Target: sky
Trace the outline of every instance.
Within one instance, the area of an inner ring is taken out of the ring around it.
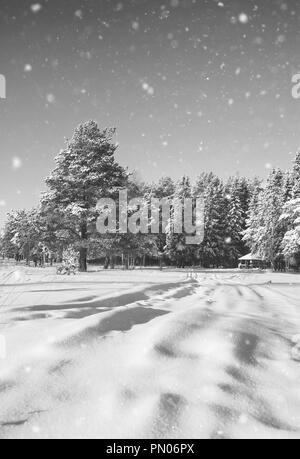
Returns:
[[[194,178],[204,171],[212,171],[224,178],[233,174],[264,177],[271,167],[288,168],[300,145],[300,101],[292,97],[292,76],[300,72],[300,0],[123,0],[46,0],[40,1],[0,0],[0,73],[6,80],[6,98],[0,100],[0,227],[10,209],[34,207],[44,189],[44,179],[54,167],[54,159],[79,123],[93,119],[102,127],[117,127],[118,161],[133,170],[144,180],[153,181],[164,175],[180,178],[184,173]]]

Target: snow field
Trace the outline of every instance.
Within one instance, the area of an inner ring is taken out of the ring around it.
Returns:
[[[14,285],[2,314],[5,323],[2,327],[8,342],[9,358],[0,362],[0,434],[2,438],[264,438],[300,438],[300,365],[291,359],[292,339],[300,331],[299,296],[299,276],[270,274],[200,273],[197,281],[187,280],[184,273],[93,273],[62,282],[54,276],[43,285],[47,299],[46,303],[37,274],[25,270],[17,283],[12,273],[9,278],[10,285]],[[34,296],[35,306],[27,306]],[[27,307],[20,308],[22,301]],[[37,314],[46,314],[41,319]]]

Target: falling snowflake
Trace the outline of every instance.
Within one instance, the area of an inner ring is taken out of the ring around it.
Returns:
[[[243,14],[242,12],[239,16],[239,22],[243,24],[247,24],[249,22],[249,18],[247,14],[243,12]]]
[[[83,11],[79,9],[80,10],[76,10],[74,14],[76,18],[80,19],[81,21],[83,18]]]
[[[140,29],[140,25],[138,21],[134,21],[132,24],[132,29],[136,31],[138,31]]]
[[[155,92],[153,87],[150,86],[147,82],[143,82],[142,85],[143,90],[148,93],[149,96],[153,96]]]
[[[34,4],[32,4],[30,8],[32,12],[36,14],[37,13],[41,11],[42,9],[42,5],[38,3]]]
[[[54,104],[56,100],[54,95],[52,94],[47,94],[46,99],[48,104]]]
[[[32,72],[33,69],[31,64],[27,64],[24,66],[24,70],[27,74],[28,73]]]
[[[12,160],[12,168],[15,170],[20,169],[22,166],[22,160],[18,157],[14,157]]]

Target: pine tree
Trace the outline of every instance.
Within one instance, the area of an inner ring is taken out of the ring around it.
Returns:
[[[272,266],[275,267],[275,260],[282,254],[281,244],[284,234],[284,229],[282,221],[280,219],[285,202],[285,197],[286,191],[284,187],[285,181],[285,174],[280,170],[273,170],[269,175],[265,189],[254,198],[256,200],[251,202],[250,216],[248,222],[248,228],[245,233],[245,240],[250,246],[253,253],[258,253],[271,262]]]
[[[178,267],[184,268],[187,263],[191,263],[195,257],[194,248],[186,244],[186,235],[184,231],[184,202],[185,198],[192,198],[192,191],[190,179],[185,176],[176,184],[173,201],[172,215],[167,230],[166,244],[165,251],[172,261],[176,263]],[[181,228],[181,232],[177,231]]]
[[[246,229],[243,233],[243,240],[247,247],[254,253],[257,249],[256,245],[258,236],[260,229],[263,225],[263,214],[262,210],[263,202],[263,189],[259,181],[254,181],[251,186],[251,198],[247,215],[246,224]]]
[[[163,198],[171,197],[174,195],[175,191],[175,184],[172,178],[170,177],[163,177],[159,180],[158,184],[153,186],[152,189],[153,190],[156,197],[160,199]]]
[[[23,210],[16,211],[9,214],[4,230],[4,233],[2,239],[2,250],[9,253],[13,252],[15,256],[23,255],[26,260],[27,264],[29,264],[31,256],[34,251],[43,241],[43,230],[38,209],[33,209],[29,211]]]
[[[149,188],[146,198],[149,204],[152,198],[158,199],[160,201],[163,199],[165,199],[172,203],[174,198],[175,190],[176,187],[174,181],[169,177],[162,177],[157,184],[152,184]],[[162,263],[163,259],[167,256],[165,252],[166,247],[167,243],[167,237],[166,233],[162,231],[162,216],[160,213],[159,218],[160,230],[158,235],[154,235],[155,244],[160,257]]]
[[[294,193],[294,186],[295,184],[293,175],[292,171],[287,171],[285,175],[284,184],[284,190],[285,192],[284,197],[284,201],[287,202],[292,199],[293,199]]]
[[[238,178],[230,180],[226,188],[227,209],[226,210],[226,228],[225,241],[227,245],[225,252],[226,252],[225,258],[230,266],[236,266],[237,262],[243,251],[244,245],[242,241],[242,234],[245,223],[244,210],[240,196],[242,195],[240,186],[240,182]]]
[[[203,174],[198,180],[195,189],[198,192],[203,192],[205,201],[205,231],[204,240],[200,247],[199,254],[201,264],[205,267],[216,266],[220,266],[226,262],[225,256],[226,252],[226,200],[224,184],[220,179],[212,174]]]
[[[291,172],[287,174],[286,187],[287,191],[286,196],[286,201],[281,218],[281,220],[285,230],[285,234],[282,243],[283,254],[288,258],[295,257],[298,267],[300,263],[300,151],[294,161],[293,167]]]
[[[284,211],[281,218],[287,225],[288,229],[283,239],[282,246],[284,255],[288,258],[295,257],[299,266],[300,258],[300,198],[296,198],[287,202],[284,207]]]
[[[295,199],[299,198],[300,196],[300,152],[298,152],[298,154],[296,156],[291,174],[291,178],[293,185],[292,198]]]
[[[69,233],[71,241],[76,244],[80,254],[80,270],[84,272],[87,268],[87,258],[89,243],[93,231],[92,229],[97,217],[96,207],[97,201],[101,198],[108,198],[114,196],[118,188],[126,186],[127,174],[123,168],[117,164],[114,157],[117,146],[113,143],[114,129],[100,130],[96,122],[90,121],[79,126],[75,131],[73,138],[67,142],[67,147],[56,157],[56,167],[46,182],[50,192],[43,198],[43,207],[56,218],[54,227],[56,231],[63,230]]]

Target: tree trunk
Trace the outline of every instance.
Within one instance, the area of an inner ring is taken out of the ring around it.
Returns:
[[[114,270],[115,268],[115,257],[113,254],[110,258],[110,269]]]
[[[108,270],[110,262],[110,257],[108,256],[105,257],[104,269],[107,270]]]
[[[82,272],[87,272],[87,257],[88,251],[86,247],[81,247],[80,250],[79,267],[79,271]],[[87,231],[87,224],[85,223],[83,223],[81,227],[81,238],[83,242],[86,242],[88,238]]]
[[[163,259],[161,256],[159,259],[159,263],[160,271],[164,270],[163,269]]]
[[[130,255],[126,254],[125,259],[125,269],[128,270],[129,270],[129,256]]]
[[[79,271],[82,272],[87,272],[87,249],[85,248],[80,248],[80,252],[79,267]]]
[[[27,246],[26,259],[26,265],[29,266],[30,266],[30,244],[29,242]]]

